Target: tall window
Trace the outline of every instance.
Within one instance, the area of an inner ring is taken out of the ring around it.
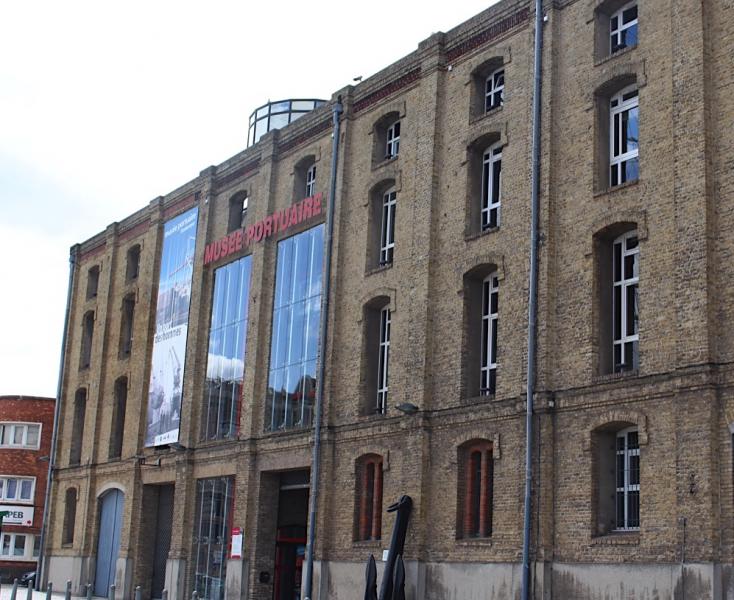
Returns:
[[[376,411],[385,415],[387,408],[388,392],[389,370],[390,339],[391,331],[391,312],[388,306],[380,310],[380,336],[378,352],[377,386]]]
[[[247,256],[219,268],[214,273],[214,284],[204,400],[202,419],[201,439],[221,439],[235,435],[237,428],[238,407],[241,399],[245,360],[251,266],[252,261],[251,256]]]
[[[485,89],[485,112],[488,112],[503,105],[504,93],[504,67],[493,72],[486,78]]]
[[[383,461],[380,455],[371,454],[360,457],[357,462],[357,533],[356,537],[357,541],[377,540],[381,539],[381,529],[383,486]]]
[[[614,372],[636,369],[639,364],[639,326],[638,305],[639,257],[639,245],[636,230],[625,234],[616,239],[613,244],[613,297],[612,301],[613,319],[613,348]]]
[[[96,297],[98,293],[99,277],[100,273],[100,269],[99,264],[91,267],[88,271],[87,276],[87,280],[86,299],[88,300]]]
[[[310,426],[316,386],[316,363],[318,351],[323,258],[323,225],[320,225],[281,241],[278,245],[276,279],[272,323],[269,379],[268,384],[266,429],[271,431]]]
[[[634,530],[639,528],[640,522],[640,451],[637,427],[630,427],[618,432],[616,436],[616,530]]]
[[[498,304],[499,282],[496,271],[484,279],[482,291],[482,330],[480,376],[480,395],[494,394],[496,390],[498,325]]]
[[[141,248],[138,243],[127,250],[126,271],[126,280],[131,281],[138,278],[140,265],[140,258]]]
[[[638,118],[639,106],[638,89],[633,85],[625,88],[613,96],[610,101],[610,185],[615,186],[630,181],[637,180],[639,175],[639,125]]]
[[[196,513],[194,524],[194,530],[192,554],[193,570],[193,589],[198,592],[199,598],[210,600],[224,600],[228,546],[230,538],[234,480],[231,476],[214,478],[197,480]]]
[[[483,153],[482,187],[481,226],[482,231],[488,229],[498,227],[500,223],[501,189],[502,147],[498,144],[494,144]]]
[[[86,406],[86,390],[82,388],[76,391],[73,409],[72,431],[64,437],[70,440],[71,444],[69,458],[69,466],[80,465],[84,429]]]
[[[241,191],[230,198],[229,203],[228,226],[227,231],[231,233],[244,226],[247,214],[249,202],[249,197],[247,191]]]
[[[305,191],[306,197],[311,197],[315,194],[316,174],[316,165],[314,164],[307,170],[306,174]]]
[[[132,348],[134,316],[135,298],[135,294],[129,294],[123,299],[121,315],[120,343],[119,356],[122,358],[129,356]]]
[[[66,490],[65,495],[64,518],[62,532],[62,545],[69,545],[73,544],[74,536],[77,502],[77,489],[72,487]]]
[[[39,449],[41,424],[4,422],[6,423],[0,423],[0,449],[12,448],[35,449]]]
[[[628,47],[636,45],[638,40],[638,10],[636,2],[631,2],[613,14],[610,18],[610,51],[612,54]]]
[[[94,311],[89,311],[83,316],[82,327],[82,335],[80,353],[80,369],[90,368],[91,356],[94,327]]]
[[[381,225],[379,265],[388,265],[393,263],[395,240],[394,242],[395,232],[396,198],[396,193],[395,189],[391,189],[384,193],[382,203],[382,216]]]
[[[119,459],[122,454],[122,450],[124,435],[128,386],[128,381],[126,377],[122,377],[115,380],[114,391],[114,399],[109,446],[108,459]]]
[[[399,153],[400,133],[400,122],[399,120],[392,123],[386,130],[386,135],[385,158],[388,159],[396,157]]]
[[[486,440],[474,440],[459,448],[459,517],[457,525],[457,533],[459,538],[488,537],[492,535],[493,492],[493,450],[492,443]]]

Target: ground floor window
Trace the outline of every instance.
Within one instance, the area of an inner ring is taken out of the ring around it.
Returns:
[[[4,560],[31,560],[34,555],[30,554],[34,547],[34,535],[15,533],[3,533],[0,537],[0,556]]]
[[[226,577],[226,565],[228,557],[228,543],[230,535],[231,513],[233,502],[233,485],[234,481],[232,476],[197,480],[196,512],[192,554],[194,587],[200,599],[215,600],[224,600]]]

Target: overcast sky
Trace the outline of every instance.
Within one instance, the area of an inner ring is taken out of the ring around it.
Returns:
[[[55,395],[67,285],[69,247],[194,178],[203,168],[223,161],[246,147],[248,117],[254,108],[270,100],[292,97],[327,98],[358,76],[365,78],[410,52],[434,31],[447,31],[497,1],[468,0],[424,3],[389,0],[288,2],[154,0],[118,2],[99,0],[5,1],[0,22],[0,288],[0,394]]]

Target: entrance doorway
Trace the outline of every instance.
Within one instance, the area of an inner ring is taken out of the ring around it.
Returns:
[[[118,489],[113,489],[102,495],[100,499],[99,524],[99,531],[95,569],[94,595],[107,597],[111,585],[115,583],[116,564],[119,551],[124,499],[124,493]]]
[[[281,474],[278,507],[274,577],[274,600],[299,600],[301,596],[301,588],[302,568],[305,557],[309,494],[309,471],[294,471]]]

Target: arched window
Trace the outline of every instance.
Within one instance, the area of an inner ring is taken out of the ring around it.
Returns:
[[[394,259],[395,249],[396,216],[397,202],[397,190],[394,180],[390,179],[382,182],[374,187],[370,193],[370,203],[368,253],[367,262],[369,270],[392,265]]]
[[[373,164],[377,164],[383,161],[394,159],[399,155],[401,132],[401,117],[399,112],[392,111],[381,116],[375,123],[373,130]]]
[[[357,520],[355,537],[357,541],[381,540],[382,501],[383,495],[383,460],[381,456],[376,454],[368,454],[357,459],[356,470],[356,510]]]
[[[488,75],[485,82],[485,112],[488,112],[503,105],[504,99],[504,67],[497,69]]]
[[[317,176],[316,157],[313,155],[307,155],[299,160],[296,164],[294,170],[294,201],[298,201],[304,198],[311,197],[316,193]]]
[[[96,297],[98,293],[99,277],[100,273],[100,269],[99,265],[95,265],[90,267],[87,273],[87,280],[86,299],[88,300]]]
[[[392,314],[388,296],[380,296],[367,303],[364,308],[364,337],[365,343],[364,366],[366,389],[365,414],[386,414],[388,406]]]
[[[637,86],[633,84],[624,88],[612,96],[610,100],[610,174],[609,185],[613,187],[629,181],[636,181],[639,176],[639,103]]]
[[[470,119],[477,119],[503,106],[504,100],[505,76],[505,56],[493,56],[473,69],[471,74],[470,99]]]
[[[492,535],[493,496],[494,471],[492,442],[485,440],[471,440],[458,448],[458,493],[457,538],[485,538]]]
[[[131,353],[133,338],[134,310],[135,306],[135,295],[132,293],[126,296],[123,300],[121,314],[120,339],[119,354],[120,358],[127,358]]]

